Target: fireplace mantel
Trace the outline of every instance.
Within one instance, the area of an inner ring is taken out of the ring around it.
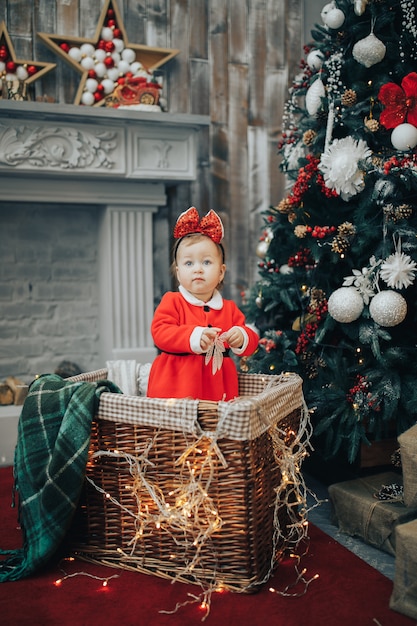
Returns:
[[[195,180],[197,168],[197,138],[200,130],[210,124],[207,116],[142,112],[109,108],[0,100],[0,154],[1,202],[21,202],[88,205],[92,204],[104,207],[98,239],[100,277],[100,354],[102,361],[121,358],[133,358],[142,362],[152,359],[155,351],[149,329],[153,311],[153,249],[152,214],[166,204],[166,186]]]

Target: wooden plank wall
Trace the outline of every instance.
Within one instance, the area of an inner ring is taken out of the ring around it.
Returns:
[[[130,42],[179,49],[181,53],[164,67],[170,112],[210,115],[211,127],[201,134],[199,149],[198,178],[195,183],[180,185],[169,190],[169,204],[160,214],[168,224],[157,232],[169,232],[176,215],[193,203],[202,213],[212,208],[222,213],[227,229],[226,241],[228,274],[226,295],[239,299],[239,293],[256,275],[257,258],[255,254],[261,221],[259,214],[271,204],[277,204],[284,193],[284,180],[278,169],[279,163],[276,146],[280,130],[283,104],[288,94],[288,85],[298,69],[304,41],[303,0],[116,0],[124,21],[124,25]],[[0,19],[5,21],[18,58],[57,62],[57,69],[35,83],[33,97],[64,103],[72,103],[80,77],[68,64],[58,58],[35,36],[38,31],[65,35],[94,36],[104,0],[0,0]]]

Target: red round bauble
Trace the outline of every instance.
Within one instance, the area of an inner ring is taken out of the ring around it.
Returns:
[[[111,28],[115,26],[116,26],[116,21],[113,19],[109,19],[107,23],[107,26]]]
[[[88,71],[88,78],[92,78],[96,79],[96,73],[94,69],[92,69]]]
[[[65,42],[63,42],[58,46],[66,53],[68,53],[70,48],[69,44]]]
[[[0,61],[6,61],[6,60],[8,57],[9,56],[8,51],[6,46],[2,45],[1,47],[0,45]]]
[[[107,56],[104,60],[104,63],[105,65],[108,69],[114,67],[114,60],[111,56]]]
[[[102,93],[104,92],[104,88],[102,84],[100,84],[102,83],[98,84],[96,92],[97,94],[97,92]]]
[[[111,8],[109,8],[107,12],[107,17],[110,18],[114,16],[114,10]]]
[[[131,72],[126,72],[125,76],[128,78],[132,78],[133,77],[133,73]]]
[[[30,77],[37,73],[38,69],[37,67],[33,65],[29,65],[28,67],[27,65],[27,71]]]
[[[122,33],[120,29],[116,27],[115,27],[113,31],[114,38],[121,39],[122,37]]]
[[[123,77],[119,77],[121,78],[118,78],[116,82],[120,85],[124,85],[125,83],[125,78]]]
[[[113,41],[106,41],[105,44],[104,48],[106,52],[111,53],[114,51],[115,47]]]
[[[103,98],[103,94],[98,90],[94,93],[94,98],[95,102],[99,102]]]
[[[6,64],[6,68],[7,72],[12,73],[14,73],[16,70],[17,66],[15,62],[13,61],[7,61]]]
[[[100,39],[97,44],[97,49],[100,49],[105,50],[105,47],[106,41],[102,39]]]

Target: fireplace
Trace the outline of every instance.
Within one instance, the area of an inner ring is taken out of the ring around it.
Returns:
[[[1,186],[0,201],[12,207],[12,203],[59,207],[75,205],[78,211],[98,206],[99,214],[97,233],[97,287],[98,365],[103,365],[106,360],[129,358],[144,362],[153,359],[154,349],[149,329],[154,307],[153,217],[166,203],[166,186],[194,180],[196,176],[196,145],[199,131],[210,122],[203,116],[152,113],[70,105],[0,101],[0,164]]]

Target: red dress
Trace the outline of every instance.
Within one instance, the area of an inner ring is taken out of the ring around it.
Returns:
[[[230,400],[238,396],[238,378],[235,363],[231,357],[225,355],[221,368],[213,374],[211,361],[206,365],[204,355],[199,347],[200,330],[209,326],[218,327],[224,332],[235,326],[239,326],[247,338],[241,350],[232,350],[239,356],[249,356],[257,349],[259,338],[257,333],[245,324],[245,317],[233,301],[223,299],[217,290],[209,303],[200,302],[180,287],[181,293],[169,292],[165,294],[155,312],[151,328],[152,335],[156,346],[161,352],[153,362],[149,378],[147,396],[158,398],[189,398],[205,400]]]

